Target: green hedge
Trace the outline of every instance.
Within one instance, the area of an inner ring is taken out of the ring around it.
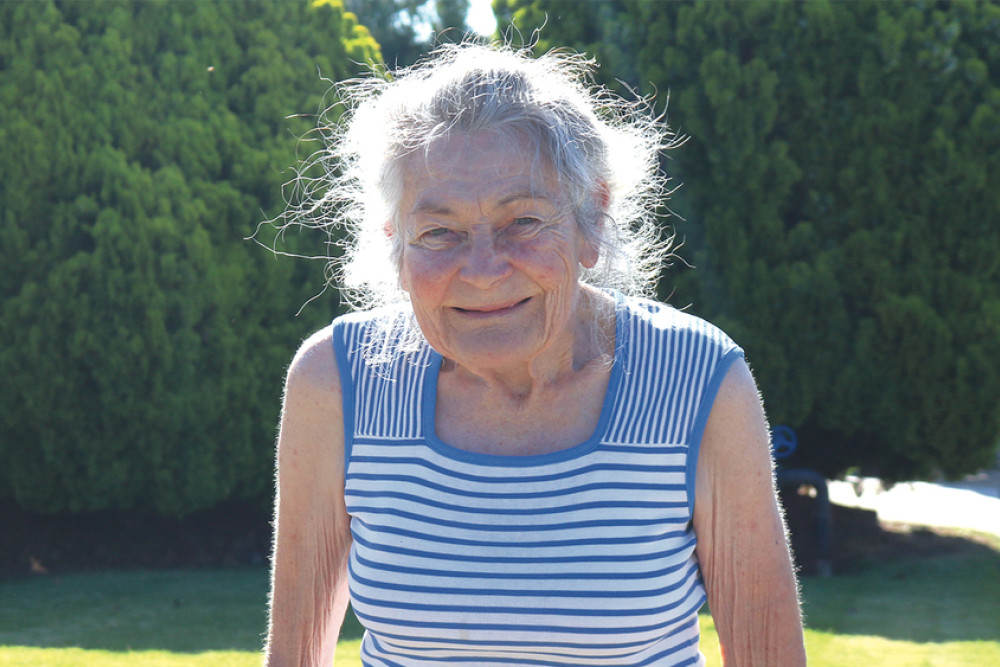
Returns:
[[[318,111],[329,80],[358,75],[362,63],[377,56],[377,44],[336,2],[0,2],[0,341],[0,495],[29,510],[46,512],[124,509],[183,515],[228,500],[260,500],[268,497],[283,370],[298,341],[331,317],[337,301],[321,300],[295,319],[296,310],[322,286],[322,265],[279,259],[247,240],[259,221],[281,211],[281,184],[289,178],[299,137],[315,120],[286,115]]]
[[[524,34],[546,22],[538,49],[566,45],[592,53],[603,66],[598,76],[615,86],[614,76],[669,103],[669,123],[691,138],[665,165],[683,184],[672,205],[685,220],[671,219],[685,245],[678,253],[697,268],[689,272],[680,264],[664,279],[663,294],[724,326],[746,347],[774,421],[798,428],[802,445],[792,464],[813,466],[832,476],[853,468],[894,480],[943,474],[957,476],[991,463],[1000,431],[1000,5],[985,2],[689,2],[507,0],[495,9],[502,26],[514,20]]]

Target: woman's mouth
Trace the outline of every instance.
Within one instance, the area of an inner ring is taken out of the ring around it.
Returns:
[[[483,318],[495,316],[502,316],[513,312],[529,301],[531,297],[510,303],[469,307],[452,307],[457,311],[463,315],[472,317]]]

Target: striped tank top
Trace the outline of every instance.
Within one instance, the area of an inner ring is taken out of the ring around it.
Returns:
[[[360,656],[365,667],[427,667],[433,665],[510,665],[567,666],[634,665],[702,665],[697,614],[706,597],[696,558],[692,516],[698,447],[713,400],[727,367],[743,353],[723,332],[700,319],[652,301],[618,296],[615,357],[598,426],[590,439],[572,448],[536,456],[501,456],[470,453],[438,440],[434,426],[436,383],[442,357],[428,347],[377,365],[368,361],[364,351],[371,343],[376,317],[409,318],[403,311],[350,314],[334,321],[334,341],[343,389],[346,443],[345,495],[353,539],[349,560],[349,585],[353,610],[366,629]]]

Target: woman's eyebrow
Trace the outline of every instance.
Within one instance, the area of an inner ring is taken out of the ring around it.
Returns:
[[[436,201],[432,199],[420,199],[414,206],[410,212],[414,214],[427,214],[443,216],[454,216],[454,211],[447,204]]]
[[[497,202],[497,207],[502,207],[514,202],[526,200],[532,200],[543,201],[549,203],[553,203],[553,199],[543,190],[532,189],[530,190],[520,190],[509,193],[500,198]]]

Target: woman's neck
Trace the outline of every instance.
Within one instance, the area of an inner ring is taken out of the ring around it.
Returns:
[[[579,374],[608,369],[613,361],[615,340],[615,303],[611,296],[592,287],[582,285],[572,327],[567,332],[565,337],[556,340],[533,357],[520,363],[500,368],[460,365],[449,359],[443,361],[441,373],[453,374],[453,380],[481,391],[485,390],[513,404],[527,404],[548,391],[557,390],[565,383],[574,381]]]

